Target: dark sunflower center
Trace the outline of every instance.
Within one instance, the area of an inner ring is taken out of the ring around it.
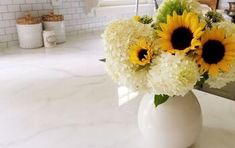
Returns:
[[[202,58],[203,58],[206,63],[211,64],[216,64],[222,60],[225,54],[225,48],[223,44],[219,41],[215,40],[210,40],[206,42],[203,46]]]
[[[146,49],[141,49],[138,54],[138,57],[140,61],[144,59],[145,59],[145,58],[147,55],[148,54]]]
[[[171,42],[173,46],[174,49],[183,50],[191,45],[191,41],[193,38],[193,34],[190,29],[184,27],[180,27],[175,30],[174,31],[171,37]]]

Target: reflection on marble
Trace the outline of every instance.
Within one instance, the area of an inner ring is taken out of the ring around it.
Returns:
[[[0,57],[0,148],[141,148],[145,147],[145,143],[142,138],[137,126],[137,113],[140,97],[138,97],[119,107],[118,92],[118,86],[112,82],[105,73],[104,64],[97,60],[104,56],[101,42],[97,35],[92,35],[71,39],[66,44],[60,45],[56,48],[48,49],[25,50],[14,48],[3,51]],[[198,91],[195,91],[202,107],[204,120],[204,127],[200,138],[193,148],[235,148],[235,102]]]

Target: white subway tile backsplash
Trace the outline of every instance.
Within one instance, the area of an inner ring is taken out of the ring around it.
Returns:
[[[11,27],[4,29],[6,30],[6,34],[12,34],[16,33],[16,27]]]
[[[10,34],[6,34],[8,35],[0,35],[0,42],[5,42],[12,41],[12,35]]]
[[[82,13],[83,12],[83,8],[77,8],[76,10],[75,8],[75,13]]]
[[[52,5],[49,3],[45,4],[43,4],[43,9],[48,9],[49,10],[53,9]]]
[[[24,16],[25,12],[16,12],[16,19],[17,19]]]
[[[13,20],[12,19],[14,20],[16,18],[15,13],[11,12],[13,13],[2,13],[2,16],[3,20],[11,20],[9,19]]]
[[[5,29],[1,28],[0,29],[0,35],[4,35],[5,33]]]
[[[78,8],[79,6],[79,2],[72,2],[72,7]]]
[[[85,6],[85,2],[84,1],[80,1],[80,6],[83,6],[81,7]]]
[[[73,17],[73,15],[67,14],[69,15],[64,15],[64,19],[67,20],[71,20]]]
[[[8,12],[15,12],[20,11],[20,5],[8,5]]]
[[[3,49],[7,47],[7,42],[1,43],[0,41],[0,49]]]
[[[1,20],[0,23],[0,28],[4,28],[9,26],[9,21],[3,20]]]
[[[25,0],[13,0],[13,4],[25,4]]]
[[[41,4],[32,4],[32,9],[35,10],[43,10],[43,5]]]
[[[14,26],[14,28],[16,24],[16,20],[9,20],[9,27],[10,27]]]
[[[39,16],[48,15],[46,14],[50,13],[51,10],[41,10],[43,11],[39,11],[38,14]]]
[[[31,11],[32,9],[32,5],[30,4],[26,4],[19,6],[21,7],[21,11]]]
[[[68,2],[64,2],[63,4],[63,8],[71,8],[72,7],[72,3]]]
[[[18,41],[9,41],[7,45],[7,46],[11,47],[9,46],[15,46],[19,44]]]
[[[12,4],[12,0],[1,0],[0,3],[0,5],[3,5]]]
[[[0,13],[5,12],[7,12],[7,6],[5,5],[0,5]]]
[[[18,40],[18,35],[17,34],[13,34],[12,36],[13,40]]]
[[[27,4],[31,4],[35,3],[34,0],[25,0],[26,5]]]

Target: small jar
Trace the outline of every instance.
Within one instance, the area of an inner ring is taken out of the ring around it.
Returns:
[[[54,31],[52,31],[44,30],[43,32],[44,46],[47,48],[51,48],[56,46],[56,36]]]
[[[66,40],[65,27],[64,23],[64,19],[63,15],[57,15],[52,12],[47,15],[42,16],[43,24],[43,28],[46,30],[53,30],[55,32],[56,38],[56,42],[59,43],[64,43]]]

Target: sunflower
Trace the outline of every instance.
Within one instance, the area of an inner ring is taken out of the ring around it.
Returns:
[[[205,31],[205,32],[202,36],[201,41],[202,45],[200,47],[197,51],[197,62],[200,66],[200,71],[203,72],[208,72],[209,75],[213,77],[217,76],[218,72],[220,71],[224,72],[228,72],[230,68],[230,66],[233,62],[235,59],[235,40],[234,36],[225,36],[225,29],[215,27],[210,30]]]
[[[150,43],[149,43],[144,39],[139,39],[137,42],[129,47],[130,51],[130,61],[131,63],[143,66],[151,62],[153,55],[153,50]]]
[[[167,18],[167,23],[160,23],[160,28],[162,29],[157,31],[159,38],[160,36],[159,42],[160,40],[160,47],[161,49],[171,53],[183,53],[183,54],[187,53],[191,50],[195,50],[197,47],[201,45],[199,39],[203,33],[203,30],[206,24],[199,21],[199,17],[197,14],[190,12],[184,11],[182,15],[178,15],[174,10],[173,15],[173,16],[168,15]]]
[[[135,15],[137,16],[133,16],[132,19],[137,22],[140,22],[141,18],[141,16]]]

